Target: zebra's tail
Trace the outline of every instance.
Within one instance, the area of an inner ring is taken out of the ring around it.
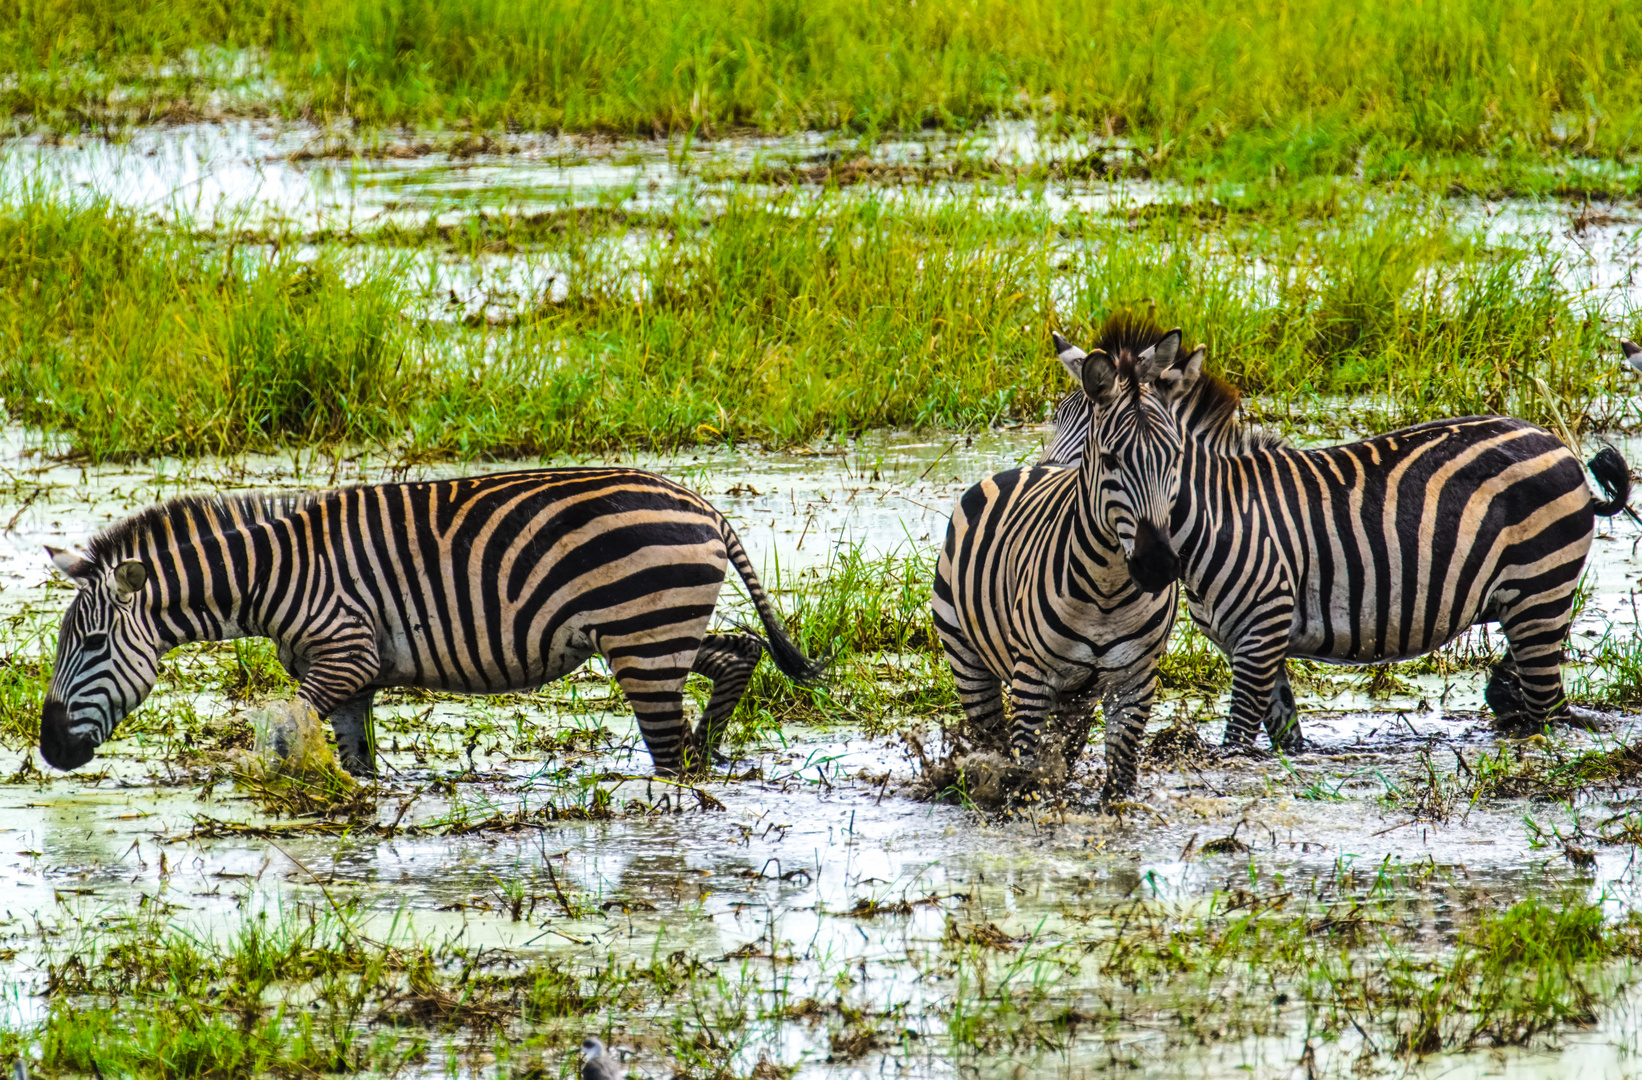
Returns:
[[[1642,524],[1642,518],[1628,506],[1631,483],[1628,465],[1618,451],[1610,445],[1603,446],[1586,465],[1607,498],[1596,500],[1592,508],[1595,514],[1602,516],[1612,516],[1623,511]]]
[[[744,583],[768,636],[764,643],[779,670],[788,677],[799,683],[812,683],[818,681],[828,668],[826,659],[809,659],[793,640],[760,581],[737,535],[726,519],[720,518],[722,535],[728,555]]]

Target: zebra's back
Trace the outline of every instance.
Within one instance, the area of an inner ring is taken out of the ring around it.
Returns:
[[[1421,655],[1448,641],[1475,623],[1499,618],[1499,606],[1519,597],[1571,591],[1587,554],[1593,529],[1592,499],[1578,460],[1554,435],[1525,422],[1502,417],[1469,417],[1428,423],[1340,446],[1302,450],[1267,448],[1228,458],[1213,481],[1225,502],[1220,525],[1208,542],[1186,541],[1188,592],[1195,614],[1212,627],[1222,628],[1264,571],[1259,545],[1266,537],[1295,590],[1289,655],[1362,664]],[[1177,535],[1191,534],[1195,523],[1184,521]]]
[[[623,639],[654,652],[680,633],[679,623],[705,624],[712,612],[728,561],[722,517],[698,495],[662,477],[629,469],[547,469],[446,480],[365,486],[332,492],[309,509],[330,544],[340,585],[375,621],[382,666],[376,685],[407,685],[467,692],[493,692],[532,688],[568,672],[599,647]]]

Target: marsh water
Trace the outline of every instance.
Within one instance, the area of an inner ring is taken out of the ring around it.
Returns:
[[[1377,682],[1356,669],[1318,670],[1297,682],[1308,749],[1292,759],[1191,757],[1148,765],[1137,801],[1115,816],[1083,797],[1003,815],[915,797],[921,762],[906,733],[939,750],[933,724],[892,714],[765,727],[738,745],[738,758],[700,789],[658,790],[630,720],[596,670],[540,694],[494,701],[404,694],[377,706],[384,764],[373,825],[322,831],[273,815],[228,783],[209,783],[188,724],[134,723],[79,774],[42,773],[33,748],[9,745],[0,757],[0,1006],[6,1026],[24,1028],[47,1015],[47,971],[99,930],[144,911],[207,939],[349,901],[359,905],[362,932],[386,940],[449,941],[511,957],[601,962],[687,953],[711,966],[731,996],[830,1003],[882,1021],[864,1044],[841,1043],[839,1021],[758,1009],[726,1061],[733,1075],[759,1075],[760,1062],[801,1075],[1086,1075],[1118,1069],[1140,1076],[1342,1076],[1361,1069],[1447,1076],[1631,1075],[1642,1022],[1625,967],[1593,1017],[1521,1046],[1370,1059],[1371,1029],[1312,1039],[1307,1013],[1284,993],[1240,1001],[1186,1031],[1179,1018],[1207,1005],[1139,991],[1114,1008],[1109,977],[1075,960],[1091,926],[1116,928],[1126,905],[1144,905],[1154,925],[1179,929],[1226,896],[1319,898],[1362,876],[1444,882],[1428,896],[1431,956],[1452,949],[1452,928],[1525,896],[1587,895],[1621,920],[1638,902],[1633,846],[1612,843],[1574,860],[1557,838],[1628,808],[1634,789],[1591,790],[1564,801],[1504,796],[1415,813],[1398,794],[1506,751],[1549,762],[1634,740],[1637,717],[1610,713],[1598,729],[1516,741],[1494,730],[1480,698],[1485,666],[1458,663]],[[384,157],[338,161],[314,129],[248,123],[134,132],[126,141],[21,142],[0,163],[5,178],[83,189],[154,213],[219,224],[278,218],[308,229],[343,229],[396,215],[418,222],[495,205],[517,210],[672,199],[702,176],[772,158],[802,163],[839,150],[822,138],[694,146],[531,139],[461,157],[386,144]],[[939,544],[953,497],[978,478],[1039,456],[1048,429],[1031,425],[971,435],[882,432],[785,453],[715,450],[556,461],[637,464],[689,483],[729,516],[769,581],[831,566],[844,554],[913,557]],[[62,457],[52,440],[13,428],[0,434],[0,664],[48,655],[68,588],[52,577],[43,545],[71,547],[133,510],[178,493],[309,488],[539,465],[533,462],[409,464],[370,450],[85,466]],[[1598,525],[1568,677],[1577,685],[1599,643],[1627,640],[1642,623],[1633,592],[1642,575],[1642,528],[1618,517]],[[1619,213],[1573,230],[1562,207],[1474,206],[1497,229],[1542,232],[1569,252],[1565,269],[1616,306],[1631,297],[1636,221]],[[242,708],[215,677],[233,653],[207,648],[179,651],[148,712],[221,728]],[[429,259],[471,312],[542,287],[536,272]],[[993,1008],[1002,1027],[1047,1001],[1057,1016],[1104,1016],[1047,1039],[991,1042],[957,1034],[966,1008]],[[609,1011],[581,1017],[644,1075],[666,1075],[669,1057],[650,1019]],[[1187,689],[1166,693],[1151,728],[1188,727],[1217,743],[1225,693]],[[436,1041],[411,1075],[524,1074],[523,1062]],[[1047,195],[1087,209],[1170,195],[1133,182]],[[583,805],[594,788],[632,810],[584,819],[538,812]],[[993,158],[1039,152],[1004,130],[985,151]],[[952,961],[953,942],[991,942],[993,961]],[[572,1036],[531,1066],[567,1076]],[[884,161],[916,161],[930,149],[912,142],[874,150]],[[1230,985],[1210,977],[1189,992],[1208,1001]],[[1642,440],[1620,440],[1627,460],[1642,461]],[[1498,649],[1481,631],[1464,648]]]

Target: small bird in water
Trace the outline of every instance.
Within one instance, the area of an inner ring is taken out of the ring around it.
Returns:
[[[1620,344],[1625,358],[1633,370],[1642,375],[1642,346],[1629,340],[1621,339]]]
[[[623,1080],[625,1074],[617,1060],[607,1052],[605,1046],[598,1038],[590,1036],[583,1040],[582,1049],[584,1059],[580,1072],[581,1080]]]

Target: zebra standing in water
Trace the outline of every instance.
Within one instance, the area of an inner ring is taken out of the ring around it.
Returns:
[[[272,638],[303,699],[332,721],[344,767],[363,776],[376,771],[369,715],[376,690],[401,686],[471,693],[530,690],[569,673],[595,654],[604,656],[633,710],[658,774],[703,765],[737,704],[767,643],[753,634],[707,635],[728,562],[739,572],[763,622],[774,662],[788,677],[807,682],[822,673],[791,641],[728,521],[700,496],[662,477],[626,468],[539,470],[442,481],[364,486],[317,494],[179,498],[145,510],[93,537],[84,556],[47,548],[56,566],[79,586],[60,629],[55,669],[42,714],[40,752],[57,769],[76,769],[152,691],[161,656],[183,642],[258,636]],[[682,691],[692,670],[714,680],[711,698],[693,738],[684,723]]]
[[[1078,386],[1067,393],[1057,405],[1053,415],[1054,438],[1039,464],[1074,466],[1081,461],[1087,434],[1093,421],[1093,411],[1088,398]],[[1265,723],[1268,729],[1287,733],[1281,748],[1291,752],[1300,749],[1299,730],[1292,722],[1298,711],[1285,663],[1278,670]],[[1230,423],[1213,425],[1201,434],[1229,452],[1264,447],[1287,447],[1291,445],[1285,438],[1253,428]],[[1149,313],[1144,317],[1123,313],[1111,318],[1102,332],[1103,339],[1119,332],[1132,350],[1138,351],[1161,341],[1165,331],[1153,321]],[[1063,364],[1068,366],[1084,355],[1083,350],[1069,343],[1058,333],[1051,333],[1053,345]],[[1068,708],[1080,708],[1088,703],[1068,702]]]
[[[1619,453],[1606,447],[1588,465],[1607,498],[1593,498],[1577,458],[1555,435],[1523,421],[1500,417],[1471,417],[1430,422],[1354,443],[1303,451],[1245,430],[1236,420],[1237,391],[1213,376],[1203,378],[1175,404],[1185,451],[1170,533],[1183,564],[1182,579],[1193,618],[1231,661],[1234,685],[1225,742],[1230,747],[1250,747],[1263,720],[1275,746],[1297,747],[1301,737],[1296,716],[1272,698],[1288,656],[1352,664],[1384,663],[1424,655],[1477,624],[1497,620],[1508,643],[1508,659],[1495,672],[1486,695],[1497,713],[1520,713],[1530,724],[1572,719],[1559,674],[1575,590],[1591,542],[1595,518],[1625,510],[1631,481]]]
[[[932,611],[969,725],[982,735],[1001,736],[1005,718],[1003,687],[1007,683],[1014,713],[1008,740],[1015,755],[1030,760],[1038,750],[1040,730],[1052,712],[1101,697],[1105,701],[1107,773],[1102,798],[1128,795],[1136,785],[1138,744],[1157,688],[1157,665],[1176,616],[1178,563],[1166,534],[1183,449],[1170,401],[1190,389],[1201,368],[1203,352],[1182,353],[1179,330],[1142,342],[1134,325],[1121,320],[1110,323],[1098,349],[1063,353],[1061,358],[1096,407],[1078,468],[1026,467],[995,475],[968,490],[957,502],[937,567]]]

